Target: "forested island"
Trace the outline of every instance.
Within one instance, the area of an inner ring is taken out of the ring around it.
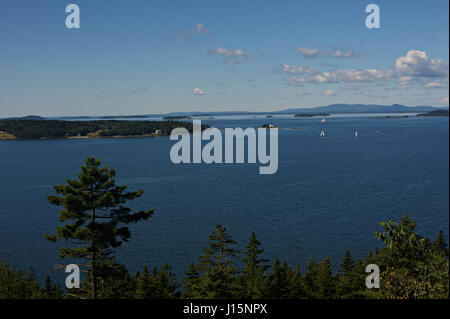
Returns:
[[[175,121],[132,121],[110,120],[78,121],[52,120],[34,120],[12,119],[0,120],[0,140],[23,139],[47,139],[70,138],[120,137],[159,136],[167,136],[174,128],[183,127],[192,133],[192,123]],[[202,125],[202,130],[208,126]]]
[[[298,113],[300,114],[295,114],[294,117],[318,117],[316,116],[325,117],[330,116],[330,114],[328,113]]]
[[[449,110],[437,110],[429,112],[425,113],[423,113],[416,115],[419,117],[449,117]]]

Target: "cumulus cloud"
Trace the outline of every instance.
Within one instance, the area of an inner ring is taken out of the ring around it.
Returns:
[[[306,57],[313,58],[318,58],[323,56],[323,52],[318,50],[317,48],[313,48],[311,49],[307,47],[298,47],[297,50],[300,53],[304,56]]]
[[[384,84],[388,81],[395,79],[401,88],[406,88],[412,85],[421,85],[428,89],[435,88],[447,88],[449,72],[447,63],[439,59],[429,59],[425,51],[410,50],[407,54],[396,59],[394,67],[388,70],[372,69],[341,69],[337,68],[326,71],[322,71],[313,67],[302,65],[293,65],[283,64],[281,67],[281,72],[289,76],[285,80],[288,84],[301,86],[307,83],[373,83]],[[303,53],[312,56],[324,55],[320,51],[315,49],[301,48]],[[335,55],[352,55],[347,51],[335,50]]]
[[[194,88],[193,93],[196,95],[206,95],[206,94],[202,89],[198,88]]]
[[[326,72],[322,72],[312,67],[304,66],[303,65],[293,66],[282,64],[282,72],[291,75],[290,82],[294,84],[315,83],[328,83],[351,82],[374,82],[382,80],[389,80],[392,76],[392,71],[383,71],[375,69],[338,69]]]
[[[425,77],[448,77],[449,73],[448,66],[449,65],[440,59],[429,59],[426,52],[417,50],[411,50],[406,54],[408,55],[397,58],[394,69],[396,73],[400,76]]]
[[[336,94],[334,91],[330,90],[326,90],[324,93],[324,95],[329,96],[335,96]]]
[[[329,51],[320,50],[316,48],[309,48],[305,46],[303,47],[298,47],[297,50],[300,53],[305,57],[310,58],[318,58],[330,56],[334,57],[343,58],[352,58],[361,57],[364,55],[360,52],[358,52],[351,48],[347,49],[337,49]]]
[[[229,50],[222,48],[219,47],[219,48],[212,50],[211,51],[212,54],[215,54],[220,55],[224,57],[232,58],[237,57],[245,57],[246,55],[243,50],[239,49]]]
[[[203,23],[198,22],[192,27],[177,35],[176,37],[178,38],[182,38],[194,44],[198,44],[200,43],[195,40],[194,41],[195,35],[199,34],[206,35],[211,35],[212,31],[206,27]]]
[[[222,56],[223,58],[224,63],[229,64],[240,64],[245,62],[245,58],[247,58],[247,55],[243,50],[239,49],[234,49],[230,50],[220,47],[210,51],[211,54],[216,55]]]
[[[202,34],[209,35],[212,33],[211,30],[210,30],[202,23],[196,23],[195,26],[195,31]]]
[[[429,82],[425,84],[425,88],[441,88],[443,87],[441,83],[435,81],[433,82]]]

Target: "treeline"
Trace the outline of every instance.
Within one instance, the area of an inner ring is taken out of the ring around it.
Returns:
[[[198,260],[188,266],[182,279],[178,279],[167,263],[161,267],[144,268],[131,275],[124,265],[116,262],[113,249],[130,240],[132,234],[126,224],[150,219],[155,210],[133,212],[125,206],[126,201],[140,197],[144,191],[128,192],[125,185],[117,186],[114,181],[115,171],[101,165],[100,161],[89,157],[82,168],[77,180],[68,180],[66,185],[54,185],[57,195],[47,196],[50,203],[61,207],[59,220],[65,224],[57,227],[55,235],[45,235],[49,241],[63,240],[72,244],[68,247],[60,248],[59,257],[81,258],[80,268],[86,275],[79,289],[67,289],[55,284],[47,277],[44,285],[40,285],[32,270],[27,274],[14,268],[4,261],[0,264],[0,298],[87,298],[168,299],[181,298],[194,299],[265,298],[270,299],[329,298],[449,298],[449,250],[442,230],[434,241],[416,234],[417,224],[406,215],[399,222],[390,220],[382,224],[383,230],[374,235],[381,241],[382,248],[370,251],[365,259],[354,259],[348,250],[344,255],[337,271],[333,271],[329,257],[319,262],[310,259],[304,269],[276,259],[271,261],[264,258],[264,249],[253,232],[242,253],[237,250],[237,244],[223,226],[217,225],[209,237],[208,242]],[[371,263],[380,267],[380,288],[367,289],[366,284],[366,267]]]
[[[277,258],[271,263],[262,257],[263,249],[253,232],[241,260],[242,268],[238,269],[234,262],[238,262],[237,252],[234,248],[235,243],[227,233],[224,227],[217,225],[210,237],[208,246],[204,248],[204,254],[200,256],[197,264],[191,263],[180,283],[168,264],[150,269],[146,267],[132,275],[126,270],[124,264],[110,263],[107,271],[99,273],[99,285],[98,298],[119,299],[225,299],[236,298],[261,299],[296,299],[311,298],[315,299],[372,298],[397,298],[401,299],[414,298],[449,298],[448,255],[448,248],[441,231],[433,244],[427,239],[418,237],[411,226],[416,224],[405,216],[400,224],[392,222],[384,244],[393,246],[370,252],[365,259],[354,260],[348,250],[342,259],[338,272],[333,272],[328,256],[322,261],[316,262],[309,260],[303,272],[298,265],[293,267]],[[91,285],[88,277],[80,289],[66,289],[54,284],[47,275],[44,285],[40,285],[32,269],[28,273],[17,271],[4,260],[0,265],[0,299],[19,298],[57,299],[64,298],[90,298]],[[365,271],[367,264],[377,264],[381,267],[380,289],[368,289],[365,284],[368,275]],[[419,240],[406,244],[408,235]],[[395,237],[401,233],[404,240],[399,240]],[[419,242],[423,242],[418,246],[414,246]],[[380,233],[380,237],[386,236]]]
[[[449,117],[449,111],[448,109],[446,110],[435,110],[430,112],[417,114],[418,117]]]
[[[105,137],[110,136],[134,136],[154,134],[156,130],[161,130],[161,135],[169,135],[172,130],[178,127],[183,127],[192,132],[192,123],[177,121],[130,121],[108,120],[84,121],[43,120],[17,120],[12,119],[8,120],[0,120],[0,130],[13,135],[19,139],[52,139],[69,137],[74,136],[101,136]]]

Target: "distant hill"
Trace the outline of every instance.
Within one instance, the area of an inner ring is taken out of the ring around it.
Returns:
[[[266,112],[235,111],[199,112],[173,112],[162,114],[125,115],[90,116],[68,116],[44,118],[39,116],[31,115],[23,117],[7,118],[8,119],[33,120],[58,119],[69,120],[84,120],[109,119],[140,118],[152,118],[179,119],[183,118],[188,119],[194,117],[205,117],[239,115],[259,115],[292,114],[300,117],[304,114],[327,114],[350,113],[422,113],[440,110],[443,110],[443,108],[428,106],[417,106],[411,107],[398,104],[389,105],[363,104],[333,104],[326,106],[322,106],[307,108],[291,108],[278,111]]]
[[[40,116],[32,115],[27,115],[29,116],[17,117],[5,118],[2,120],[46,120],[46,118]]]
[[[368,105],[364,104],[331,104],[333,105],[315,107],[313,108],[292,108],[281,111],[277,113],[293,114],[292,113],[298,114],[303,113],[319,112],[328,113],[393,113],[424,112],[428,112],[441,109],[440,108],[428,106],[420,106],[410,107],[403,105],[398,104],[390,105],[378,105],[372,104]]]
[[[437,110],[426,113],[422,113],[417,115],[419,117],[449,117],[449,110],[447,109],[445,110]]]

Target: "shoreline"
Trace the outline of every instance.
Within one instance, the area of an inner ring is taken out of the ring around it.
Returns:
[[[10,136],[6,137],[4,137],[0,135],[0,141],[26,141],[47,140],[62,140],[67,139],[76,140],[81,139],[79,140],[90,139],[108,139],[129,138],[137,138],[156,137],[160,137],[169,136],[167,135],[146,134],[144,135],[125,135],[103,136],[71,136],[59,138],[46,138],[28,139],[24,139],[18,138],[10,134]]]

